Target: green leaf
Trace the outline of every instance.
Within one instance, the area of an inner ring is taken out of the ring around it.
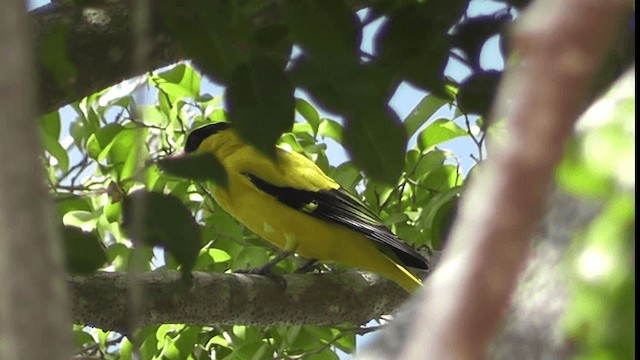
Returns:
[[[126,271],[129,267],[129,261],[132,250],[122,243],[116,243],[109,246],[106,251],[109,263],[113,266],[116,271]]]
[[[69,131],[74,141],[74,144],[80,148],[82,148],[86,141],[88,137],[94,133],[92,129],[83,121],[79,119],[77,119],[71,123]]]
[[[185,328],[181,329],[176,337],[171,341],[165,341],[165,345],[161,353],[162,354],[161,358],[163,359],[176,360],[187,359],[193,351],[198,339],[198,335],[201,328],[198,326],[185,326]]]
[[[119,360],[133,360],[133,345],[129,339],[125,337],[124,337],[119,345],[120,347],[119,356],[120,356]],[[141,360],[146,360],[150,358],[151,357],[147,357],[141,356]]]
[[[358,117],[351,118],[345,129],[344,138],[344,144],[353,159],[354,163],[364,170],[371,178],[388,183],[395,183],[402,171],[407,141],[405,130],[403,126],[395,117],[395,113],[385,107],[381,108],[370,106],[365,113],[360,113]]]
[[[66,226],[62,229],[66,252],[67,268],[70,273],[75,274],[88,274],[96,271],[104,266],[107,260],[106,250],[102,242],[95,234],[83,231],[76,227]]]
[[[323,118],[320,123],[318,131],[318,134],[323,137],[328,137],[332,139],[341,144],[343,143],[343,135],[344,129],[342,125],[335,121],[327,118]]]
[[[88,333],[82,329],[74,329],[73,332],[74,337],[74,341],[76,348],[80,348],[87,344],[92,345],[96,343],[93,337]]]
[[[428,125],[418,136],[418,145],[421,150],[429,149],[437,145],[457,137],[463,136],[467,135],[467,131],[458,126],[454,121],[447,119],[437,119]]]
[[[435,195],[425,207],[427,211],[423,213],[420,222],[423,227],[430,230],[430,247],[436,250],[440,250],[444,247],[444,243],[454,220],[461,190],[461,187],[457,186]]]
[[[441,167],[446,159],[446,156],[444,152],[438,149],[434,149],[427,152],[423,155],[421,155],[415,164],[415,166],[408,171],[408,175],[411,179],[416,180],[420,179],[427,174]]]
[[[462,176],[459,172],[457,166],[451,165],[445,165],[438,168],[428,174],[422,184],[424,186],[429,189],[436,191],[444,191],[449,189],[462,183]]]
[[[286,26],[279,23],[274,23],[270,24],[258,24],[252,28],[253,41],[256,46],[255,52],[267,57],[284,68],[289,61],[293,45]],[[254,4],[266,4],[269,6],[267,2],[261,1],[253,1]],[[267,10],[265,9],[260,9],[261,12]],[[263,14],[257,15],[262,16]]]
[[[284,2],[284,17],[290,33],[296,43],[300,44],[311,56],[337,59],[336,62],[357,62],[359,49],[362,36],[358,18],[350,6],[342,0],[300,0]]]
[[[315,131],[312,127],[308,122],[294,122],[291,132],[297,138],[299,142],[303,142],[310,145],[315,145]]]
[[[341,337],[335,343],[337,347],[343,351],[351,354],[356,351],[356,335],[353,331],[349,333],[343,333]],[[334,351],[330,353],[337,357]],[[328,353],[326,358],[331,358]]]
[[[133,129],[122,128],[122,131],[113,131],[118,133],[112,138],[105,147],[103,147],[98,155],[97,160],[101,161],[107,158],[111,164],[123,164],[127,157],[131,148],[135,144],[136,136]]]
[[[266,58],[256,58],[250,63],[241,65],[234,72],[229,85],[226,90],[226,103],[230,119],[239,135],[265,154],[275,158],[275,144],[282,133],[291,129],[294,121],[295,102],[293,97],[294,89],[282,69]]]
[[[340,165],[331,171],[330,176],[337,182],[346,189],[352,192],[355,190],[355,186],[362,180],[362,175],[357,167],[353,163],[349,162],[345,162]]]
[[[290,133],[286,133],[281,136],[281,137],[278,142],[278,146],[279,146],[288,150],[290,149],[295,152],[302,153],[304,152],[304,149],[300,144],[294,134]]]
[[[194,270],[200,271],[223,272],[228,269],[231,260],[231,256],[226,252],[222,250],[218,249],[208,249],[201,252],[194,266]]]
[[[55,198],[55,205],[57,212],[60,216],[60,221],[66,213],[73,211],[77,211],[92,212],[93,208],[89,198],[77,196],[66,196],[66,193],[65,196],[60,198]]]
[[[320,119],[318,111],[308,102],[304,99],[296,98],[296,103],[295,107],[297,112],[310,124],[313,130],[314,135],[318,133],[318,129],[320,125]]]
[[[216,229],[216,235],[225,235],[239,241],[243,238],[243,233],[241,228],[237,221],[230,215],[226,211],[219,210],[212,212],[206,220],[206,224]]]
[[[59,166],[62,172],[68,171],[69,167],[69,159],[67,151],[60,144],[57,139],[52,138],[51,136],[43,131],[41,131],[40,136],[44,149],[53,157],[57,160]]]
[[[570,337],[576,344],[580,354],[586,359],[634,359],[635,349],[635,243],[635,201],[633,192],[615,191],[609,198],[599,215],[581,235],[577,237],[572,245],[572,257],[568,270],[573,270],[572,279],[573,288],[571,303],[564,317],[563,322]]]
[[[154,78],[158,88],[165,92],[169,95],[171,102],[175,102],[185,97],[189,97],[193,99],[198,99],[200,92],[200,75],[190,66],[182,63],[174,66],[168,70],[160,73]]]
[[[492,70],[473,74],[460,85],[457,97],[457,102],[461,111],[466,114],[476,114],[485,118],[489,118],[489,113],[503,72]]]
[[[70,226],[79,227],[86,230],[94,228],[102,214],[102,209],[98,209],[94,211],[89,211],[75,210],[67,212],[63,217],[63,221],[64,225]]]
[[[612,178],[608,174],[593,167],[585,161],[580,152],[581,146],[578,140],[574,139],[569,142],[565,151],[565,155],[558,166],[556,174],[559,184],[563,187],[571,192],[584,197],[599,197],[604,196],[610,193],[614,187],[614,183]]]
[[[163,0],[161,4],[161,15],[166,26],[181,46],[187,57],[193,59],[194,63],[210,77],[215,81],[221,83],[228,83],[235,68],[249,57],[252,42],[251,25],[241,11],[241,7],[230,1],[219,1],[197,0],[191,1],[189,6],[184,6],[183,2],[178,0]]]
[[[132,180],[140,166],[139,162],[143,159],[147,159],[149,154],[148,149],[143,145],[144,137],[136,137],[132,146],[131,146],[124,163],[121,168],[118,178],[122,180],[128,180],[126,184],[123,184],[125,191],[128,191],[133,184]],[[134,132],[142,136],[147,136],[142,134],[149,129],[137,129],[140,131]],[[112,151],[116,149],[115,146]]]
[[[251,341],[249,342],[241,342],[241,344],[235,348],[233,352],[222,360],[249,359],[256,360],[260,360],[273,359],[272,352],[269,345],[261,341]]]
[[[106,148],[113,140],[119,133],[125,129],[122,125],[113,123],[105,126],[101,128],[96,132],[90,135],[87,141],[86,145],[89,156],[95,159],[98,159],[102,150]]]
[[[167,126],[169,122],[167,115],[161,111],[160,106],[156,105],[143,105],[138,107],[139,111],[140,111],[143,122],[146,124],[161,126]]]
[[[129,236],[137,243],[152,246],[163,246],[175,259],[181,266],[183,274],[189,273],[194,265],[201,247],[200,241],[201,237],[200,228],[191,213],[179,199],[173,196],[160,193],[138,190],[125,197],[123,204],[123,226]]]
[[[340,358],[336,353],[329,348],[325,348],[324,350],[318,353],[313,353],[306,357],[304,357],[308,360],[339,360]]]
[[[158,355],[158,340],[155,335],[160,327],[159,325],[151,325],[138,330],[134,334],[135,338],[140,340],[142,342],[139,349],[141,360],[146,360],[157,359],[156,355]]]
[[[431,95],[426,95],[414,108],[409,115],[405,118],[404,123],[408,137],[410,138],[421,126],[443,106],[448,103],[448,101],[439,97]]]
[[[148,132],[148,128],[133,128],[120,131],[106,147],[102,149],[97,159],[100,160],[107,158],[109,164],[114,165],[113,171],[113,175],[118,180],[130,179],[133,175],[138,166],[137,162],[139,158],[146,158],[145,154],[139,156],[138,151],[147,152],[146,148],[142,146],[141,142],[146,138]]]
[[[324,108],[328,109],[336,113],[343,114],[345,110],[349,107],[349,102],[344,95],[347,87],[352,86],[354,74],[360,66],[357,63],[353,64],[344,64],[320,61],[312,59],[305,55],[301,55],[294,61],[292,66],[289,70],[289,74],[296,85],[304,89],[310,93],[314,101]]]
[[[506,25],[514,19],[512,15],[508,10],[487,15],[468,17],[454,27],[451,35],[452,47],[456,48],[462,51],[465,59],[472,69],[481,69],[481,54],[487,40],[493,36],[497,35],[506,30]]]
[[[227,186],[227,173],[223,166],[216,157],[209,153],[204,153],[200,154],[196,154],[179,157],[174,157],[158,160],[157,164],[159,168],[168,173],[175,176],[191,179],[197,181],[205,181],[210,180],[219,185],[225,187]]]
[[[113,200],[110,200],[107,204],[104,209],[104,213],[105,217],[108,222],[116,222],[120,221],[121,215],[121,202],[113,202]]]
[[[434,10],[437,2],[413,3],[404,6],[392,12],[387,21],[383,23],[374,40],[374,46],[379,55],[376,64],[392,74],[397,73],[405,80],[438,96],[445,98],[449,95],[445,92],[444,70],[449,58],[450,45],[446,34],[450,27],[454,25],[454,21],[448,24],[441,24],[442,14]]]
[[[39,118],[39,127],[41,132],[47,135],[53,139],[59,140],[60,136],[60,127],[61,129],[60,120],[60,115],[57,110],[51,112],[44,115]]]

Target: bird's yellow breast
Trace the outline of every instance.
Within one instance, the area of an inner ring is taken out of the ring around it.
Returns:
[[[288,207],[273,197],[257,189],[247,178],[237,173],[229,173],[229,185],[228,189],[218,188],[214,189],[213,193],[217,201],[224,209],[258,235],[271,243],[275,246],[286,251],[295,252],[302,256],[320,260],[332,260],[355,266],[353,256],[364,257],[379,256],[375,246],[364,236],[343,226],[320,220],[301,211]]]

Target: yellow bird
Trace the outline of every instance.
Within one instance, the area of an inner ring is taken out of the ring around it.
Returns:
[[[296,253],[306,258],[324,261],[335,261],[345,265],[379,274],[395,282],[410,293],[421,285],[421,281],[405,267],[428,269],[427,261],[384,226],[378,216],[368,209],[364,203],[344,189],[305,156],[278,147],[276,151],[276,162],[241,140],[229,123],[219,122],[200,127],[189,134],[185,147],[185,153],[212,153],[227,171],[228,183],[226,187],[214,186],[212,193],[222,208],[262,238],[288,253]]]

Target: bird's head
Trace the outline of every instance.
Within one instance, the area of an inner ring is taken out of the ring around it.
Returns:
[[[210,150],[210,149],[215,143],[213,138],[218,136],[215,135],[226,133],[230,133],[230,131],[225,131],[231,129],[231,124],[226,122],[219,122],[211,124],[193,130],[188,136],[184,148],[185,153],[193,153],[200,149],[205,147]]]

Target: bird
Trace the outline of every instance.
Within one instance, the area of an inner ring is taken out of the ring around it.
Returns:
[[[217,159],[227,173],[227,185],[213,184],[211,190],[214,199],[225,211],[260,237],[282,250],[285,255],[294,253],[309,259],[336,262],[353,268],[376,273],[394,282],[411,294],[423,284],[407,267],[429,270],[429,263],[410,246],[403,242],[385,226],[380,218],[357,197],[349,192],[328,176],[311,160],[299,153],[276,146],[275,157],[266,155],[242,139],[229,122],[216,122],[194,129],[187,137],[183,153],[195,155],[209,152]]]

